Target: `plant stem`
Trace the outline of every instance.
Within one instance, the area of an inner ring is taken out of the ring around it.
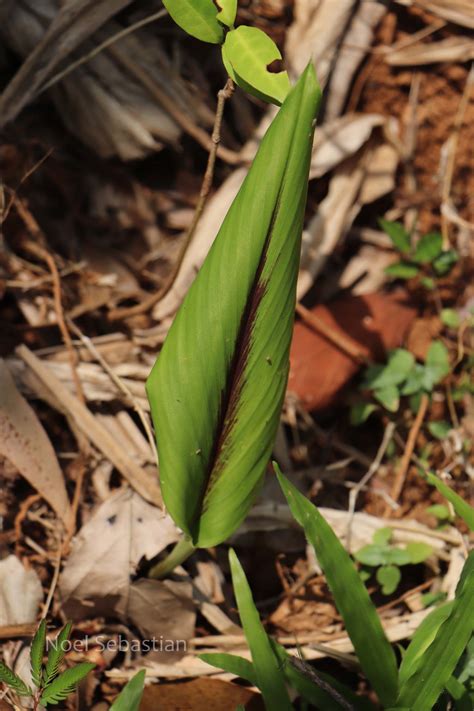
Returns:
[[[165,559],[161,561],[151,568],[148,574],[148,578],[161,579],[173,571],[175,567],[176,567],[185,561],[196,549],[189,538],[185,537],[178,541],[172,551],[167,555]]]

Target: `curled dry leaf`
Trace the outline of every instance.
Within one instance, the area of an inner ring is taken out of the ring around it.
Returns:
[[[39,605],[43,597],[43,590],[39,577],[33,569],[26,569],[15,555],[11,555],[0,562],[0,627],[11,625],[27,624],[35,621]]]
[[[35,413],[17,389],[14,381],[4,361],[0,359],[0,454],[11,462],[21,474],[41,495],[63,521],[67,521],[70,508],[62,472],[49,438]]]
[[[128,490],[120,490],[97,509],[92,517],[82,528],[72,543],[72,551],[63,570],[59,585],[66,615],[74,619],[91,614],[92,609],[98,614],[109,614],[113,611],[119,615],[126,615],[130,596],[130,577],[143,557],[150,559],[160,553],[164,548],[178,539],[179,534],[171,519],[157,508],[147,503],[139,495]]]

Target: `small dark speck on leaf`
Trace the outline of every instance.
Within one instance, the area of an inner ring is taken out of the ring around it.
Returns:
[[[272,365],[272,360],[270,356],[267,356],[266,358],[266,362],[270,365]]]
[[[110,525],[112,525],[116,522],[117,518],[117,516],[115,515],[111,515],[107,520]]]

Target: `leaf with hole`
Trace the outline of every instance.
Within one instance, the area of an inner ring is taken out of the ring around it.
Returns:
[[[228,538],[245,518],[260,488],[276,435],[287,382],[302,229],[312,144],[312,127],[320,95],[313,68],[309,66],[278,113],[262,142],[248,175],[230,209],[207,257],[176,317],[147,383],[147,388],[158,444],[161,487],[166,508],[178,526],[200,547],[214,546]]]
[[[224,32],[222,26],[217,19],[218,9],[213,0],[163,0],[163,4],[176,24],[180,26],[188,34],[202,41],[215,44],[220,44],[224,38]]]
[[[223,61],[227,71],[236,84],[248,92],[267,102],[282,104],[289,93],[291,86],[287,71],[281,71],[276,73],[268,71],[268,66],[273,62],[282,58],[279,49],[270,37],[256,27],[240,26],[235,30],[229,31],[222,49]]]
[[[288,481],[281,473],[278,466],[274,464],[275,470],[293,516],[304,529],[306,537],[313,547],[335,601],[338,610],[342,617],[360,663],[363,670],[384,705],[392,706],[397,694],[398,677],[395,654],[384,632],[379,618],[365,586],[361,580],[353,562],[334,532],[315,506]]]

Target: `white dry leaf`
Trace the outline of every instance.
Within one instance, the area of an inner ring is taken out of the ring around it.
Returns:
[[[445,39],[438,42],[426,43],[421,42],[392,52],[390,50],[385,57],[385,61],[390,65],[395,66],[418,66],[427,64],[447,62],[458,62],[462,63],[474,59],[474,40],[470,38],[457,35]]]
[[[137,494],[128,489],[118,491],[99,507],[73,540],[71,553],[65,565],[60,578],[59,587],[65,611],[73,620],[89,614],[114,614],[125,617],[129,605],[131,578],[142,558],[151,559],[179,539],[179,533],[170,517],[154,506],[148,503]]]
[[[35,622],[39,606],[43,598],[43,589],[39,578],[34,570],[25,568],[16,556],[11,555],[0,562],[0,627],[11,625],[27,624]]]
[[[34,487],[63,521],[67,521],[70,509],[62,472],[50,441],[36,414],[17,389],[14,381],[4,361],[0,359],[0,454],[11,462],[25,479]]]

